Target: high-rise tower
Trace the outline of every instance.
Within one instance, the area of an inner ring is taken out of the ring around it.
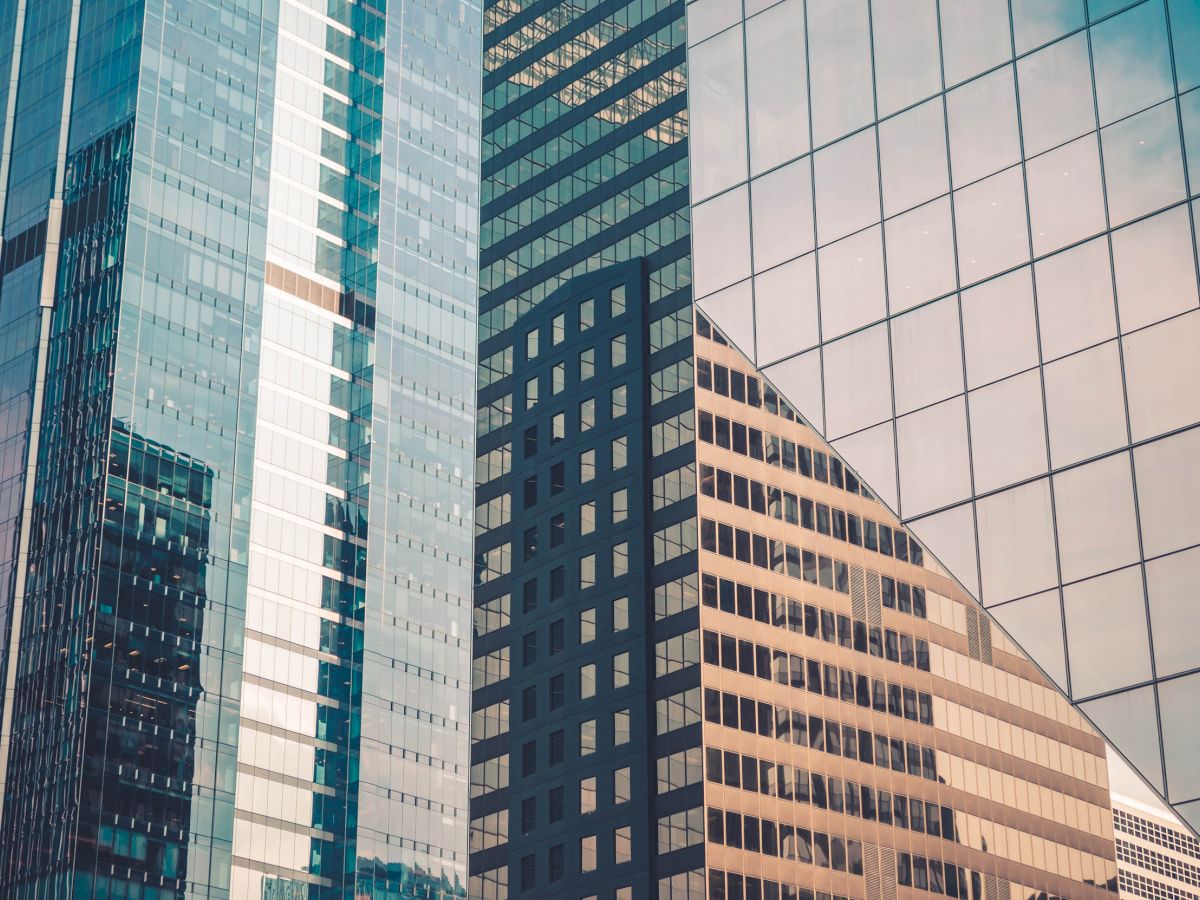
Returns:
[[[485,91],[471,803],[472,897],[720,898],[896,897],[918,890],[959,897],[1112,896],[1117,882],[1103,740],[767,381],[692,304],[692,269],[722,264],[723,248],[693,257],[689,233],[684,15],[741,19],[740,2],[489,3],[485,15]],[[758,61],[787,77],[790,62],[777,52]],[[723,74],[708,87],[731,96],[738,82]]]
[[[1200,446],[1200,291],[1197,280],[1195,197],[1200,190],[1200,8],[1194,0],[745,0],[698,0],[688,6],[695,290],[698,302],[1014,637],[1184,819],[1200,827],[1200,608],[1191,597],[1200,572],[1200,484],[1191,462]]]
[[[464,897],[466,888],[470,539],[481,8],[451,0],[217,2],[213,0],[13,0],[0,5],[0,156],[3,479],[3,717],[0,723],[0,893],[7,897]]]

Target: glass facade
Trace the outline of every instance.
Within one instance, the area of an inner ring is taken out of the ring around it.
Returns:
[[[471,466],[473,450],[481,8],[464,2],[231,3],[149,0],[0,3],[3,250],[0,354],[5,548],[0,557],[4,638],[0,893],[7,897],[183,898],[466,897]]]
[[[1196,341],[1200,320],[1196,249],[1199,71],[1200,9],[1190,0],[1119,2],[745,0],[744,4],[697,0],[688,5],[696,301],[1038,663],[1186,820],[1200,825],[1195,609],[1185,586],[1194,583],[1196,481],[1188,464],[1198,431]]]

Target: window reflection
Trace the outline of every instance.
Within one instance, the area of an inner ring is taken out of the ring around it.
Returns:
[[[746,51],[751,171],[755,173],[775,167],[809,150],[804,18],[803,0],[785,0],[763,13],[748,20],[746,26]]]
[[[1110,220],[1114,226],[1165,206],[1185,196],[1178,124],[1174,102],[1167,102],[1102,130],[1101,134]]]
[[[1173,89],[1163,4],[1156,2],[1144,3],[1094,26],[1091,33],[1094,72],[1101,125],[1106,125],[1145,108],[1168,97]]]
[[[884,290],[883,253],[880,227],[876,226],[821,249],[817,254],[820,282],[822,322],[822,339],[828,340],[882,318],[886,311]]]
[[[878,126],[885,215],[890,216],[946,193],[949,188],[943,103],[940,96],[883,122]]]
[[[879,117],[884,117],[938,92],[942,86],[938,62],[939,55],[937,9],[936,0],[874,0],[871,5]]]
[[[809,68],[812,85],[812,124],[814,145],[821,146],[868,123],[874,114],[874,102],[867,0],[809,0],[807,7],[809,30]]]

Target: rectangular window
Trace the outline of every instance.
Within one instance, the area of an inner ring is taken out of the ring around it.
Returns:
[[[611,394],[611,418],[616,419],[625,415],[628,408],[627,403],[628,393],[626,385],[620,385],[612,389]]]
[[[579,756],[587,756],[593,754],[596,749],[596,722],[593,718],[579,723]]]
[[[631,767],[622,767],[614,771],[614,806],[627,802],[631,799],[632,794],[631,771]]]
[[[536,405],[538,401],[538,393],[539,385],[537,376],[527,380],[525,386],[525,408],[529,409]]]
[[[593,834],[580,838],[580,872],[591,872],[596,870],[597,866],[597,837]]]
[[[610,294],[610,317],[615,318],[623,314],[626,309],[626,290],[625,285],[619,285],[611,289]]]
[[[579,640],[580,644],[584,644],[589,643],[595,639],[596,635],[596,608],[590,608],[584,610],[579,613]]]
[[[565,340],[565,330],[566,326],[565,313],[559,313],[552,318],[552,345],[557,346]]]
[[[628,629],[629,625],[629,597],[621,597],[614,600],[612,605],[613,631],[618,632]]]
[[[628,459],[628,436],[621,436],[612,440],[611,449],[611,467],[614,471],[622,469],[627,465]]]
[[[582,301],[579,307],[579,323],[580,331],[585,331],[591,328],[595,323],[595,303],[593,297]]]
[[[538,356],[539,348],[539,331],[535,329],[526,334],[526,360],[532,360]]]
[[[630,569],[629,562],[629,546],[628,542],[622,542],[613,546],[612,551],[612,577],[617,578],[628,574]]]
[[[579,355],[579,380],[582,382],[594,376],[595,372],[595,348],[589,348],[582,351]]]
[[[551,439],[553,445],[565,439],[565,433],[566,429],[565,422],[565,413],[560,412],[553,415],[552,420],[552,426]]]
[[[596,452],[593,448],[582,452],[579,458],[580,484],[584,484],[589,482],[595,478],[597,473],[596,466]]]
[[[614,830],[614,863],[619,864],[625,863],[630,861],[632,857],[632,845],[631,826],[624,826]]]
[[[579,686],[581,699],[588,699],[594,697],[596,693],[596,666],[593,662],[579,666]]]
[[[613,523],[617,523],[627,520],[629,509],[628,491],[625,487],[612,493],[612,519]]]
[[[616,368],[624,364],[627,359],[627,338],[625,334],[621,334],[611,339],[610,344],[610,364],[612,368]]]
[[[579,407],[579,428],[581,432],[587,431],[594,427],[596,422],[596,407],[595,398],[588,398],[580,402]]]
[[[597,778],[594,776],[589,776],[581,779],[579,784],[580,810],[580,814],[587,814],[595,811],[597,807]]]
[[[589,501],[580,505],[580,535],[587,535],[593,533],[596,527],[596,501]]]
[[[614,655],[612,667],[612,681],[614,690],[630,685],[630,656],[629,652],[623,652]]]
[[[596,558],[595,554],[588,554],[580,558],[580,579],[579,583],[580,589],[587,589],[596,585]]]
[[[631,713],[629,709],[614,711],[613,718],[613,738],[614,746],[620,746],[629,743],[631,738],[630,734],[631,726]]]
[[[552,394],[556,395],[562,392],[565,388],[565,364],[560,362],[555,364],[552,369]]]

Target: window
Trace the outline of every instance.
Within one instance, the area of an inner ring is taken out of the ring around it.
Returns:
[[[631,717],[630,709],[624,709],[614,712],[613,717],[613,740],[614,746],[620,746],[629,743],[630,739]]]
[[[524,457],[527,459],[536,455],[538,448],[538,430],[536,425],[526,429],[524,433]]]
[[[550,789],[548,796],[548,822],[553,823],[559,821],[563,818],[564,812],[564,789],[560,786]]]
[[[588,554],[580,558],[580,589],[586,589],[592,587],[596,584],[596,558],[595,554]]]
[[[523,800],[521,806],[521,834],[525,835],[533,831],[536,825],[536,797],[530,797]]]
[[[596,419],[596,409],[595,398],[587,398],[579,404],[579,427],[581,432],[587,431],[594,427]]]
[[[580,535],[587,535],[593,533],[596,527],[596,501],[589,501],[580,505]]]
[[[629,685],[630,681],[630,656],[629,652],[623,652],[618,654],[614,655],[612,673],[614,688],[620,688]]]
[[[612,440],[611,451],[611,455],[612,459],[611,466],[614,471],[624,468],[627,464],[628,458],[628,436],[621,436]]]
[[[631,826],[624,826],[614,830],[614,862],[617,864],[628,862],[632,859],[632,847]]]
[[[621,597],[614,600],[612,606],[613,632],[619,632],[628,629],[629,625],[629,597]]]
[[[611,367],[615,368],[625,363],[627,359],[627,337],[624,333],[611,339],[610,344],[610,363]]]
[[[562,461],[552,465],[550,472],[550,489],[551,495],[556,495],[565,489],[565,465]]]
[[[565,700],[565,680],[563,674],[558,674],[551,677],[549,684],[549,708],[553,710],[561,708]]]
[[[560,412],[554,414],[552,418],[552,426],[551,441],[553,445],[565,439],[565,433],[566,429],[565,422],[565,413]]]
[[[579,613],[579,640],[580,644],[589,643],[595,639],[596,635],[596,608],[590,608],[584,610]]]
[[[565,876],[565,857],[563,845],[554,845],[549,848],[549,879],[551,882],[560,880]]]
[[[614,524],[624,521],[628,518],[628,491],[625,487],[612,493],[612,521]]]
[[[597,866],[597,839],[596,835],[590,835],[580,838],[580,872],[591,872],[596,870]]]
[[[532,855],[528,855],[521,858],[521,889],[524,891],[530,890],[536,885],[536,872],[535,857]]]
[[[579,786],[580,798],[580,813],[585,814],[590,813],[595,811],[597,807],[597,778],[593,776],[581,778]]]
[[[523,537],[523,560],[528,561],[536,557],[538,552],[538,529],[536,527],[525,530]]]
[[[594,697],[596,693],[596,666],[593,662],[579,666],[579,687],[581,699],[588,699]]]
[[[559,362],[552,367],[552,394],[557,395],[565,389],[565,363]]]
[[[549,737],[549,765],[553,766],[562,762],[564,758],[565,750],[565,740],[564,731],[560,729],[551,733]]]
[[[580,484],[588,483],[596,477],[596,452],[593,448],[582,452],[579,458],[580,480]]]
[[[536,699],[536,686],[531,686],[523,689],[522,694],[522,717],[523,721],[529,721],[536,717],[537,700]]]
[[[579,380],[582,382],[594,376],[595,372],[595,348],[588,348],[579,353]]]
[[[615,318],[624,313],[626,308],[626,290],[625,285],[619,285],[611,289],[610,294],[610,317]]]
[[[627,411],[627,395],[628,397],[627,385],[622,384],[612,389],[611,394],[611,417],[615,419],[625,415]]]
[[[579,756],[585,756],[592,755],[596,749],[596,719],[590,719],[579,723]]]
[[[559,313],[552,318],[552,345],[557,346],[565,340],[565,313]]]
[[[565,648],[565,628],[563,619],[559,619],[550,623],[549,630],[549,655],[552,656],[562,652]]]
[[[539,348],[539,331],[535,329],[527,333],[526,338],[526,360],[532,360],[538,356]]]
[[[630,801],[632,795],[631,786],[631,767],[623,767],[617,769],[614,773],[614,804],[617,805]]]
[[[561,512],[551,517],[550,527],[551,547],[558,547],[565,541],[565,516]]]
[[[593,298],[588,298],[581,302],[579,308],[579,323],[580,331],[585,331],[591,328],[595,323],[595,303]]]
[[[524,484],[524,507],[528,509],[536,505],[538,492],[538,477],[535,475],[525,479]]]
[[[536,758],[536,740],[523,744],[522,749],[522,772],[523,776],[529,776],[535,774],[537,769]]]
[[[523,665],[527,667],[536,663],[537,657],[537,632],[530,632],[523,635],[522,648],[522,659]]]
[[[621,577],[629,573],[629,546],[628,542],[622,542],[613,546],[612,551],[612,578]]]
[[[559,566],[551,570],[550,577],[550,598],[552,602],[561,599],[565,596],[565,567]]]
[[[539,386],[537,376],[527,380],[525,386],[525,408],[529,409],[536,405],[538,401],[538,392]]]

